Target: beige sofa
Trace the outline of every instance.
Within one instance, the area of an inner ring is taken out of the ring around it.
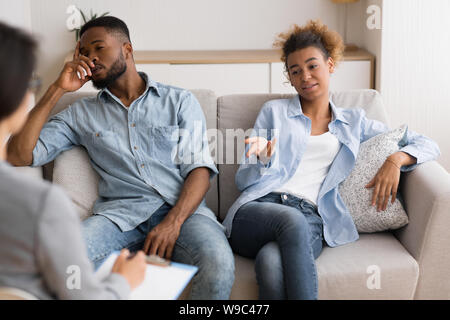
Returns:
[[[450,176],[437,162],[430,162],[422,165],[412,172],[402,175],[401,184],[401,192],[405,201],[410,223],[398,231],[369,234],[361,234],[359,240],[350,244],[334,248],[325,246],[317,262],[319,281],[319,299],[450,299],[450,231]],[[288,96],[276,94],[251,94],[216,97],[213,92],[206,90],[192,90],[202,105],[207,121],[208,128],[218,128],[225,138],[225,142],[218,140],[218,146],[210,149],[224,150],[224,143],[233,141],[234,137],[226,134],[226,130],[240,128],[246,130],[252,127],[259,110],[265,101]],[[87,217],[97,196],[98,177],[91,167],[86,153],[83,148],[77,147],[60,155],[54,162],[44,167],[44,177],[63,186],[72,199],[82,219]],[[217,215],[220,220],[224,219],[228,209],[239,194],[233,181],[238,164],[223,164],[221,160],[217,165],[220,173],[212,182],[211,187],[207,195],[207,204]],[[342,107],[361,107],[365,109],[368,117],[389,123],[379,94],[373,90],[359,90],[355,91],[332,93],[332,98],[336,105]],[[257,299],[258,293],[253,260],[235,255],[236,274],[231,299]],[[88,95],[84,93],[68,94],[61,99],[54,111],[56,113],[75,100]],[[236,162],[242,155],[241,148],[234,148]]]

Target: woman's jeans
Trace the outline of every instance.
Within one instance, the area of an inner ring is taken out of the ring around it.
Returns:
[[[318,283],[315,260],[321,254],[323,237],[323,223],[315,205],[308,201],[285,193],[271,193],[263,197],[245,204],[237,212],[233,221],[230,243],[234,252],[242,256],[255,259],[255,268],[259,289],[259,299],[318,299]]]

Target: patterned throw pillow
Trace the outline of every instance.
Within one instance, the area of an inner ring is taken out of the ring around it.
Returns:
[[[407,126],[403,124],[400,128],[375,136],[361,144],[354,168],[348,177],[343,181],[339,187],[339,192],[352,217],[357,229],[361,233],[366,233],[397,229],[408,223],[408,217],[402,205],[398,199],[393,203],[389,200],[386,210],[377,212],[377,206],[370,206],[374,188],[367,189],[365,187],[376,174],[388,156],[397,151],[404,146],[407,132]]]

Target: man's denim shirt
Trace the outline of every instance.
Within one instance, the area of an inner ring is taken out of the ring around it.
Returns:
[[[33,153],[33,166],[40,166],[53,160],[62,152],[80,144],[87,150],[93,167],[100,177],[98,192],[100,198],[94,203],[93,213],[105,216],[118,225],[122,231],[129,231],[148,219],[165,201],[174,206],[178,199],[186,177],[194,168],[205,167],[210,168],[211,178],[218,173],[209,152],[205,120],[202,109],[194,95],[188,91],[152,81],[145,73],[139,73],[146,83],[145,92],[127,108],[122,102],[107,89],[101,90],[96,97],[85,98],[77,101],[66,109],[54,116],[45,124]],[[204,199],[195,213],[205,215],[217,221],[215,214],[207,207]]]
[[[243,158],[235,177],[235,181],[238,188],[242,193],[229,210],[224,223],[228,238],[231,234],[231,229],[234,215],[242,205],[265,195],[279,188],[291,178],[301,162],[311,131],[311,120],[303,114],[299,96],[295,95],[292,99],[280,99],[270,101],[264,104],[256,120],[252,136],[260,135],[271,139],[277,136],[276,152],[266,164],[256,159],[255,154],[247,159]],[[330,132],[339,140],[341,147],[331,166],[319,192],[318,199],[318,209],[324,224],[324,238],[328,245],[333,247],[349,243],[357,240],[359,236],[351,216],[338,192],[338,186],[350,173],[355,163],[360,144],[372,137],[389,130],[386,125],[378,121],[366,118],[364,110],[360,109],[349,109],[337,108],[330,99],[330,106],[332,113],[332,120],[328,126]],[[414,156],[417,160],[417,164],[402,167],[401,171],[409,171],[413,169],[419,164],[436,158],[440,153],[437,144],[428,138],[408,130],[400,150]]]

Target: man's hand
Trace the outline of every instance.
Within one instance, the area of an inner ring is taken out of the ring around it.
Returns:
[[[156,254],[162,258],[171,259],[176,240],[178,239],[183,223],[195,212],[205,195],[209,187],[210,169],[203,167],[199,167],[192,170],[188,175],[186,179],[177,202],[170,210],[162,221],[148,233],[144,245],[144,252],[147,254]]]
[[[78,41],[73,57],[73,60],[66,63],[63,69],[55,83],[56,86],[62,89],[66,92],[71,92],[75,91],[79,89],[87,82],[91,80],[92,75],[91,68],[95,67],[94,63],[88,58],[80,54],[80,41]]]
[[[251,144],[250,148],[246,154],[247,159],[248,158],[253,154],[254,154],[258,157],[262,156],[270,158],[273,154],[275,151],[276,138],[274,138],[270,141],[269,141],[263,137],[253,137],[245,139],[245,144]]]
[[[162,258],[171,259],[176,240],[178,239],[180,233],[181,225],[172,220],[168,218],[169,212],[165,219],[159,224],[150,231],[147,236],[144,245],[143,251],[147,254],[156,254]]]

